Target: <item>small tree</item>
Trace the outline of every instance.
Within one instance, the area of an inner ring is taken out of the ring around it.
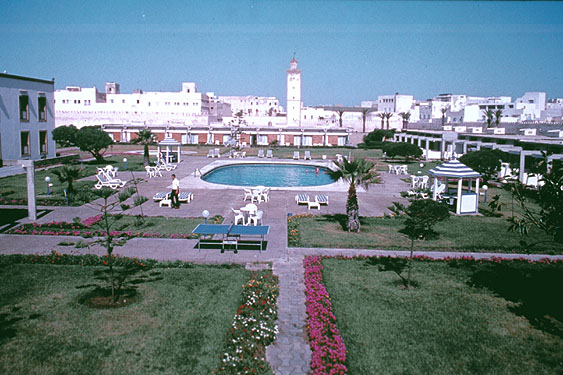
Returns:
[[[103,154],[105,151],[113,142],[109,135],[98,127],[83,127],[76,132],[75,144],[79,147],[81,151],[89,152],[95,158],[97,162],[104,162]]]
[[[514,185],[515,196],[523,211],[522,217],[513,216],[510,218],[511,224],[509,231],[517,232],[523,237],[528,235],[530,229],[534,227],[542,231],[550,237],[556,243],[563,244],[563,165],[559,164],[552,167],[551,171],[544,173],[541,179],[543,184],[539,186],[536,203],[540,208],[536,208],[528,203],[525,192],[525,186],[518,184]],[[544,155],[544,158],[540,165],[547,169],[547,156]],[[522,238],[522,244],[526,246],[531,246],[525,242]]]
[[[491,150],[489,149],[481,149],[483,150],[473,151],[462,155],[459,159],[460,162],[480,173],[483,174],[484,181],[486,182],[500,170],[501,166],[501,160],[508,160],[508,154],[498,149]]]
[[[386,114],[386,112],[382,112],[377,114],[378,117],[381,118],[381,129],[384,129]]]
[[[81,169],[77,167],[64,166],[60,169],[53,170],[53,174],[55,174],[61,183],[67,183],[67,191],[68,195],[76,193],[73,186],[73,182],[80,178],[81,173]]]
[[[386,123],[386,127],[388,131],[390,127],[390,119],[393,115],[393,113],[386,113],[385,115]]]
[[[486,109],[488,110],[483,110],[483,112],[486,118],[487,124],[487,128],[491,127],[491,124],[493,119],[494,113],[492,109]]]
[[[365,135],[363,140],[365,147],[372,148],[380,148],[381,144],[384,140],[393,136],[393,131],[386,130],[382,129],[377,129]]]
[[[143,146],[144,154],[143,152],[144,158],[144,166],[148,166],[150,164],[149,151],[149,145],[154,144],[155,142],[155,135],[148,129],[143,129],[138,132],[138,136],[132,142],[136,144],[142,144]]]
[[[68,126],[60,126],[55,128],[52,132],[52,138],[59,146],[64,147],[71,147],[76,146],[76,135],[78,130],[73,124]]]
[[[349,183],[347,202],[346,206],[347,222],[347,228],[349,232],[360,232],[359,207],[356,191],[356,185],[359,185],[367,189],[370,184],[380,182],[379,175],[374,169],[374,164],[364,159],[357,159],[350,161],[344,157],[342,162],[335,162],[338,169],[333,171],[329,171],[329,175],[335,180],[342,179]]]
[[[402,118],[403,122],[403,128],[406,130],[408,127],[408,122],[411,116],[410,112],[402,112],[398,115]]]
[[[442,118],[442,126],[444,126],[446,121],[446,114],[448,110],[448,109],[446,106],[445,108],[441,108]]]
[[[498,109],[494,112],[495,120],[495,124],[498,128],[502,115],[503,111],[502,109]]]
[[[100,245],[106,249],[108,271],[109,269],[108,281],[111,291],[111,303],[117,302],[123,285],[129,272],[123,272],[116,274],[115,270],[113,252],[115,247],[122,246],[128,241],[128,237],[124,236],[114,235],[116,227],[124,215],[118,210],[124,210],[130,207],[122,203],[135,193],[135,188],[129,188],[123,191],[115,197],[115,191],[108,188],[102,188],[93,192],[101,198],[102,203],[90,203],[97,207],[101,213],[101,220],[93,224],[92,227],[98,229],[102,232],[102,236],[87,245],[89,246],[96,245]],[[140,199],[145,197],[137,196],[134,202],[135,206],[142,204],[146,199]]]
[[[341,109],[340,109],[336,111],[338,113],[339,117],[339,127],[342,128],[343,124],[343,120],[342,118],[345,111]]]
[[[382,150],[386,153],[387,157],[391,158],[398,157],[404,157],[406,162],[407,161],[412,158],[419,158],[423,153],[421,148],[414,144],[409,143],[405,142],[386,142],[383,146]]]
[[[411,271],[414,245],[415,240],[423,240],[429,238],[435,238],[438,234],[433,230],[433,226],[438,222],[449,218],[449,210],[446,205],[430,199],[416,200],[405,210],[406,219],[404,223],[406,225],[400,231],[408,236],[411,241],[409,260],[408,267],[407,286],[410,290]]]
[[[366,126],[367,114],[369,113],[370,109],[371,108],[363,108],[361,109],[362,117],[362,132],[365,133],[366,131]]]

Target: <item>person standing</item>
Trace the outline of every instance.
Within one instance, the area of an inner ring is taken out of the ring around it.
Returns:
[[[179,188],[180,184],[178,179],[177,179],[175,174],[172,174],[172,183],[171,200],[171,204],[172,208],[178,209],[180,208],[180,204],[178,199],[179,193]]]

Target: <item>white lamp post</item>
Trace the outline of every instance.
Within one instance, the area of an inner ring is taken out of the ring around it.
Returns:
[[[127,170],[127,158],[123,158],[124,165],[124,169]]]
[[[487,201],[487,195],[488,187],[487,185],[483,185],[482,188],[484,192],[484,203],[488,202]]]
[[[50,180],[51,180],[49,176],[46,176],[44,180],[45,180],[47,187],[46,189],[47,195],[50,195],[50,185],[51,187]]]
[[[203,218],[204,216],[205,224],[207,224],[207,220],[210,214],[208,210],[203,210],[202,213]]]
[[[421,162],[419,165],[420,169],[419,171],[419,175],[422,175],[422,171],[424,166],[424,163]]]

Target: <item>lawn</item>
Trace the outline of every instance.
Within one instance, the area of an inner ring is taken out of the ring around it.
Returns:
[[[241,285],[250,278],[250,273],[239,266],[194,266],[190,268],[154,268],[135,280],[140,297],[138,302],[121,308],[107,309],[89,308],[79,303],[80,297],[90,290],[96,274],[102,267],[92,267],[34,264],[2,265],[0,276],[0,346],[0,373],[13,374],[121,374],[145,373],[188,374],[209,374],[219,365],[219,356],[225,351],[225,338],[241,300]]]
[[[346,216],[343,214],[306,217],[299,218],[297,242],[290,238],[291,246],[318,248],[332,248],[399,249],[404,250],[410,248],[410,241],[407,236],[399,232],[403,225],[404,220],[399,217],[360,217],[362,231],[358,234],[345,231]],[[520,239],[519,234],[508,232],[509,223],[505,218],[473,216],[452,216],[448,219],[435,225],[435,229],[439,234],[439,238],[415,242],[415,250],[494,252],[515,253],[527,252],[519,243]],[[551,243],[542,243],[528,250],[535,253],[554,254],[563,254],[562,246]],[[537,230],[532,230],[526,240],[531,243],[549,240],[546,236]]]
[[[347,349],[347,366],[351,374],[560,374],[563,367],[563,319],[559,287],[563,282],[563,265],[521,264],[512,265],[471,262],[454,267],[444,262],[415,262],[413,269],[414,279],[419,285],[410,292],[400,287],[397,275],[391,272],[378,272],[377,267],[364,260],[338,260],[333,258],[323,260],[323,279],[331,299],[337,324]]]

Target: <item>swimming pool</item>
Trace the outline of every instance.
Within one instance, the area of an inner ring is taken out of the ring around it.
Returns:
[[[309,165],[287,164],[262,164],[235,164],[224,166],[214,169],[202,176],[203,180],[211,183],[227,185],[246,186],[287,187],[314,186],[325,185],[336,182],[328,175],[328,168]]]

